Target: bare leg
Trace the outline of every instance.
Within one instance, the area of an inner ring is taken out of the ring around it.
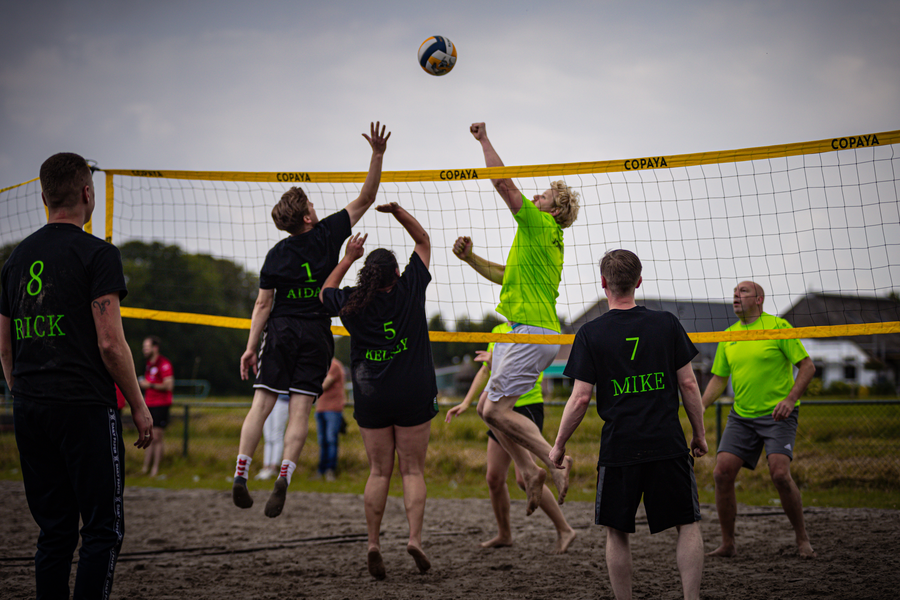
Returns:
[[[790,465],[791,459],[785,454],[768,454],[768,460],[771,477],[779,494],[783,508],[794,530],[797,544],[801,558],[816,558],[816,554],[812,549],[808,535],[805,528],[801,494],[790,473]]]
[[[293,463],[297,463],[308,433],[310,411],[314,400],[311,395],[291,393],[290,397],[288,422],[284,437],[284,449],[283,460],[289,460]],[[280,515],[284,506],[288,484],[288,478],[279,475],[274,484],[272,492],[267,502],[264,512],[267,517],[273,518]]]
[[[381,556],[379,535],[389,490],[394,463],[394,428],[370,429],[361,427],[360,431],[370,465],[370,473],[364,490],[364,501],[368,538],[367,566],[371,575],[380,580],[386,577],[383,561]]]
[[[164,429],[159,427],[153,427],[153,439],[150,450],[146,453],[152,456],[152,465],[149,474],[152,477],[156,477],[164,454]]]
[[[255,391],[251,407],[242,425],[239,449],[239,455],[252,456],[260,440],[265,421],[272,410],[277,399],[276,393],[258,387]],[[254,504],[248,490],[245,479],[236,476],[232,491],[233,504],[241,508],[250,508]]]
[[[486,477],[489,489],[492,506],[498,526],[498,535],[492,539],[481,543],[481,547],[488,548],[511,546],[513,542],[510,523],[510,496],[506,481],[509,467],[512,461],[510,456],[497,441],[489,437],[487,447],[487,472]]]
[[[290,397],[288,422],[284,438],[284,448],[283,459],[297,463],[308,434],[310,412],[315,398],[309,395],[292,393]]]
[[[414,559],[418,569],[423,573],[429,570],[431,565],[422,548],[422,532],[427,491],[424,475],[425,461],[430,434],[430,421],[413,427],[393,427],[399,467],[403,483],[405,509],[409,525],[409,537],[407,551]]]
[[[676,554],[678,567],[682,582],[684,596],[684,600],[700,600],[699,592],[704,560],[703,543],[699,523],[695,522],[687,525],[677,526],[678,536]]]
[[[628,533],[623,532],[607,526],[606,561],[612,589],[617,600],[632,600],[632,558]]]
[[[714,473],[716,506],[722,535],[721,545],[714,551],[707,553],[708,556],[732,557],[736,555],[735,531],[736,507],[735,481],[744,461],[736,455],[726,452],[718,452]]]
[[[484,420],[497,435],[498,431],[506,436],[508,440],[532,453],[549,467],[550,473],[559,492],[559,503],[563,504],[568,488],[568,481],[573,460],[566,456],[565,468],[559,470],[550,462],[549,456],[552,446],[545,440],[536,424],[523,415],[515,412],[513,408],[519,396],[505,396],[496,401],[488,401],[483,410]],[[511,455],[516,465],[525,478],[527,493],[539,468],[531,457],[525,459],[523,454],[511,448],[498,436],[503,446]],[[534,507],[540,504],[539,498]],[[529,505],[532,497],[529,496]]]
[[[277,399],[277,394],[266,389],[256,388],[251,407],[246,416],[242,426],[239,448],[239,453],[249,456],[253,455],[260,441],[265,420],[271,412]]]
[[[541,504],[546,474],[534,461],[533,455],[524,448],[515,443],[498,430],[491,428],[502,447],[510,456],[516,465],[517,476],[521,476],[523,483],[522,488],[526,493],[527,500],[526,515],[531,515]]]
[[[577,535],[574,529],[569,525],[562,512],[551,491],[545,485],[544,488],[540,508],[547,514],[557,531],[557,539],[551,554],[564,554]]]

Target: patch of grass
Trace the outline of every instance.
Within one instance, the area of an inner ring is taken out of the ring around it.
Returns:
[[[808,507],[862,507],[900,509],[900,406],[811,406],[802,406],[795,458],[791,469]],[[136,438],[134,429],[126,429],[126,485],[172,488],[193,488],[230,490],[240,430],[247,408],[191,407],[187,457],[183,455],[185,431],[180,407],[172,410],[172,423],[166,431],[166,454],[161,471],[166,477],[152,479],[140,474],[144,453],[131,446]],[[448,404],[432,423],[426,470],[429,497],[440,498],[488,497],[485,476],[487,429],[473,408],[446,425],[443,420]],[[335,483],[317,479],[318,448],[314,416],[310,420],[310,433],[292,482],[292,490],[362,494],[368,473],[368,462],[357,425],[347,410],[348,432],[340,437],[339,476]],[[602,422],[592,407],[566,448],[575,460],[568,499],[576,501],[593,501],[596,483],[596,465]],[[738,502],[750,505],[778,505],[778,499],[763,456],[755,470],[742,470],[737,482]],[[710,408],[704,417],[711,454],[696,461],[695,470],[701,502],[714,503],[713,471],[715,463],[716,411]],[[0,479],[22,479],[13,432],[0,430]],[[559,427],[563,406],[547,406],[545,410],[545,437],[552,442]],[[510,468],[509,485],[513,499],[524,499]],[[254,456],[251,477],[262,467],[262,443]],[[391,488],[392,495],[402,494],[402,484],[396,469]],[[250,481],[251,491],[269,490],[273,482]],[[219,398],[214,400],[246,401],[246,398]],[[687,420],[682,414],[682,425],[689,432]]]

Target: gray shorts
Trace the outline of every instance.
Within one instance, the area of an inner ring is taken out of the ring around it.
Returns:
[[[542,372],[551,364],[559,351],[560,345],[509,343],[496,343],[493,349],[491,377],[487,386],[489,400],[494,402],[503,397],[520,396],[531,390]],[[515,326],[511,333],[520,334],[533,334],[558,335],[555,331],[540,327],[520,324]]]
[[[735,455],[744,460],[744,467],[752,470],[756,467],[763,446],[768,454],[785,454],[792,460],[798,424],[799,408],[795,407],[787,419],[776,422],[771,415],[754,418],[741,417],[732,409],[716,453],[724,451]]]

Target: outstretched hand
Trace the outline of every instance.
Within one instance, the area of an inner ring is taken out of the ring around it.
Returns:
[[[367,238],[368,234],[363,235],[358,233],[351,237],[348,241],[345,252],[345,258],[348,258],[352,262],[360,258],[364,255],[364,244]]]
[[[482,123],[473,123],[470,127],[470,131],[477,141],[481,141],[487,138],[486,128],[485,123],[481,122]]]
[[[379,205],[375,207],[376,211],[384,213],[395,214],[400,207],[400,205],[396,202],[391,202],[385,204]]]
[[[452,248],[453,254],[462,260],[467,260],[471,255],[473,247],[473,243],[471,238],[467,236],[461,236],[455,241]]]
[[[383,154],[386,149],[388,139],[390,138],[391,132],[387,132],[386,137],[385,134],[386,126],[381,126],[380,122],[373,123],[375,124],[370,123],[370,135],[362,134],[369,143],[373,151],[374,152]]]

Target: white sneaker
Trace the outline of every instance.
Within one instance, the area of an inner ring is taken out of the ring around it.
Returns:
[[[273,469],[263,468],[255,477],[256,480],[268,480],[275,476],[276,473]]]

